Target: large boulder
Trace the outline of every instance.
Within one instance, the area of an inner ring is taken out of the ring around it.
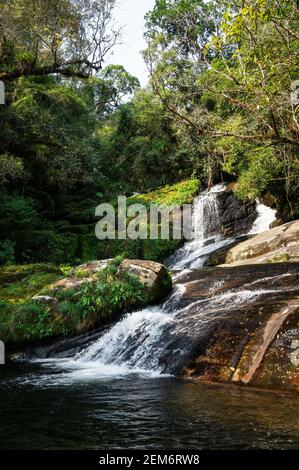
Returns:
[[[121,318],[123,314],[145,307],[150,304],[158,301],[169,293],[172,288],[172,281],[169,273],[163,265],[149,261],[135,260],[125,260],[120,263],[116,260],[103,260],[89,262],[75,268],[64,278],[54,282],[29,300],[29,307],[34,305],[34,314],[40,310],[41,318],[37,329],[34,317],[30,317],[28,321],[33,323],[31,336],[27,338],[27,330],[16,345],[11,341],[10,348],[10,353],[14,359],[33,357],[49,357],[54,354],[69,350],[69,354],[80,349],[80,345],[86,344],[103,333],[104,329]],[[82,334],[87,335],[76,339],[72,338]],[[127,274],[135,275],[135,279]],[[109,267],[106,271],[99,275],[104,270]]]
[[[143,285],[150,302],[159,300],[169,293],[172,287],[172,281],[170,275],[164,265],[156,262],[143,260],[137,260],[125,259],[119,267],[119,273],[126,272],[135,275]]]
[[[160,361],[166,372],[201,381],[231,383],[235,383],[264,388],[299,391],[299,263],[243,266],[230,268],[212,268],[187,272],[178,281],[178,287],[183,293],[180,298],[175,321],[171,323],[159,339],[164,351]]]
[[[135,275],[144,287],[145,300],[147,303],[158,301],[169,293],[172,287],[172,282],[171,277],[164,265],[150,261],[125,259],[119,266],[117,274],[121,277],[123,273],[129,273]],[[38,295],[33,298],[44,303],[55,305],[58,303],[57,296],[62,291],[72,289],[76,290],[86,284],[96,282],[98,273],[108,267],[113,260],[109,259],[106,260],[99,260],[86,263],[73,269],[68,276],[56,282],[47,289],[47,295]]]
[[[228,190],[218,194],[218,206],[222,229],[224,235],[229,236],[239,236],[248,232],[251,228],[258,215],[256,208],[256,202],[248,199],[249,200],[242,201],[238,199],[233,191]]]
[[[299,221],[294,221],[274,228],[268,231],[253,237],[231,248],[226,254],[225,263],[230,265],[255,264],[270,262],[299,262]]]

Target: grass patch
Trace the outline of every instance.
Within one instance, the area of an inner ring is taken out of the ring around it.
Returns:
[[[28,265],[14,265],[0,268],[0,339],[7,343],[13,341],[23,341],[31,337],[33,333],[37,336],[50,334],[50,326],[46,324],[45,318],[48,313],[44,307],[31,300],[32,297],[40,292],[45,287],[63,277],[63,272],[56,266],[49,264],[32,264]]]
[[[28,299],[15,302],[1,299],[0,304],[0,338],[8,344],[24,344],[49,337],[73,335],[84,332],[96,327],[108,324],[120,317],[121,314],[146,305],[151,300],[137,277],[128,273],[118,273],[118,268],[123,258],[119,257],[110,263],[107,268],[98,273],[95,281],[86,283],[75,289],[65,289],[54,293],[49,289],[45,288],[41,294],[58,298],[58,303],[46,303],[39,300]]]
[[[182,205],[187,203],[191,203],[196,195],[200,189],[200,183],[198,179],[193,179],[178,183],[174,185],[169,185],[165,186],[153,191],[128,198],[128,205],[139,203],[149,206],[151,204],[155,204],[159,206],[164,206],[168,207],[177,206],[181,207]]]
[[[63,272],[58,268],[53,265],[43,264],[38,264],[34,265],[9,266],[0,269],[0,301],[6,301],[12,303],[16,303],[27,300],[41,291],[46,286],[54,282],[63,276]]]
[[[267,261],[268,264],[281,263],[289,262],[290,260],[290,255],[287,253],[282,253],[284,254],[277,255],[268,260]]]
[[[163,262],[164,259],[171,254],[182,245],[183,240],[173,240],[170,235],[170,240],[162,240],[160,237],[156,240],[150,240],[149,236],[147,240],[107,240],[99,242],[99,246],[103,247],[103,252],[110,255],[105,257],[113,257],[120,253],[124,253],[127,258],[135,258]],[[200,182],[196,179],[192,179],[181,182],[174,185],[168,185],[147,193],[134,196],[127,198],[127,205],[128,207],[134,204],[142,204],[148,209],[151,204],[170,208],[175,206],[182,207],[184,204],[191,203],[200,190]],[[113,201],[112,203],[117,211],[117,201]],[[171,222],[170,220],[170,234],[172,233]],[[149,222],[148,224],[148,234],[150,231]]]

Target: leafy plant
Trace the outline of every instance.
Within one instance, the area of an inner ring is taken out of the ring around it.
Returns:
[[[3,240],[5,241],[0,241],[0,264],[7,265],[13,264],[15,261],[15,242],[14,242],[10,240]]]
[[[36,301],[30,301],[18,306],[17,306],[10,320],[10,328],[13,338],[17,341],[40,339],[52,335],[55,331],[53,320],[50,308]]]

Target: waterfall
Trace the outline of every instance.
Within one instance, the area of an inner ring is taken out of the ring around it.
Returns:
[[[221,227],[219,212],[219,208],[218,204],[217,193],[225,190],[225,185],[217,185],[210,190],[202,193],[196,198],[194,202],[193,213],[193,235],[195,240],[200,243],[207,239],[213,235],[218,235]]]
[[[266,206],[263,204],[258,200],[256,202],[257,204],[257,208],[258,216],[252,227],[251,231],[248,233],[253,235],[267,231],[275,220],[276,220],[276,210],[271,209],[271,208]]]
[[[230,291],[223,293],[217,294],[210,300],[190,301],[187,307],[181,304],[181,300],[185,290],[186,276],[192,269],[202,267],[209,254],[221,247],[232,242],[232,239],[223,237],[220,232],[221,227],[218,203],[218,193],[225,190],[225,185],[217,185],[210,190],[203,192],[195,199],[192,218],[194,239],[186,244],[167,260],[168,268],[178,271],[175,277],[177,284],[173,292],[162,305],[148,308],[128,314],[101,337],[78,353],[71,359],[56,359],[40,361],[46,366],[63,369],[64,373],[60,375],[60,380],[66,380],[112,376],[125,376],[129,374],[136,373],[156,376],[167,371],[165,355],[167,350],[172,361],[179,363],[188,352],[189,345],[182,336],[183,347],[173,346],[173,335],[180,331],[181,335],[188,326],[184,324],[184,314],[187,310],[194,309],[196,316],[200,315],[202,325],[206,324],[211,317],[217,315],[228,303],[235,306],[245,301],[254,301],[259,293],[255,286],[243,288],[240,292]],[[255,231],[261,227],[261,223],[257,221]]]
[[[213,187],[208,191],[204,191],[195,199],[193,207],[192,225],[193,233],[193,240],[184,244],[184,246],[178,250],[166,260],[166,265],[171,269],[175,271],[180,271],[186,269],[202,268],[206,260],[212,252],[232,242],[233,238],[224,238],[220,233],[221,225],[218,200],[218,193],[222,192],[226,190],[226,185],[220,184]]]
[[[111,376],[125,376],[136,373],[151,376],[161,375],[162,369],[159,361],[164,349],[164,344],[161,339],[163,334],[173,323],[180,298],[184,291],[184,287],[180,284],[161,306],[150,307],[128,314],[101,337],[72,358],[44,360],[35,361],[51,367],[59,368],[67,372],[58,377],[58,382],[67,383],[74,379],[82,379],[103,378]]]

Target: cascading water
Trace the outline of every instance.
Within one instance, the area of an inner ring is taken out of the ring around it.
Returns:
[[[178,250],[166,261],[166,265],[173,271],[181,271],[187,269],[202,268],[206,260],[211,253],[224,246],[231,243],[233,239],[228,237],[224,238],[220,233],[221,225],[218,200],[217,194],[226,190],[225,184],[220,184],[213,187],[208,191],[202,192],[194,201],[192,222],[193,226],[193,240],[184,244],[184,246]]]
[[[266,206],[257,200],[257,210],[258,216],[256,220],[253,225],[252,229],[250,230],[249,235],[252,235],[264,232],[268,230],[276,219],[276,211]]]
[[[217,196],[217,193],[221,192],[225,190],[225,185],[220,184],[215,186],[208,191],[203,192],[196,198],[194,202],[193,215],[193,227],[194,239],[199,243],[210,238],[213,234],[214,235],[218,236],[220,228],[220,223],[219,208]]]
[[[172,324],[180,297],[184,290],[183,286],[179,285],[165,302],[160,307],[150,307],[127,315],[99,339],[78,354],[72,359],[59,359],[36,361],[48,366],[59,367],[68,371],[67,375],[60,376],[58,381],[67,382],[72,379],[76,379],[126,375],[135,373],[153,376],[160,375],[162,371],[158,360],[163,353],[164,346],[161,337],[164,331]]]
[[[126,375],[130,373],[141,373],[154,375],[168,372],[165,362],[165,350],[170,350],[172,356],[176,356],[178,361],[187,353],[188,347],[179,347],[171,346],[173,338],[180,328],[181,333],[188,327],[184,325],[183,314],[188,309],[193,309],[196,313],[196,328],[201,320],[203,325],[215,311],[219,313],[226,305],[228,301],[233,305],[254,299],[266,291],[260,292],[253,286],[238,292],[233,290],[214,296],[210,299],[194,302],[184,306],[179,302],[185,290],[184,278],[192,269],[202,267],[206,259],[211,253],[232,242],[232,238],[224,238],[219,231],[221,227],[218,204],[218,193],[225,190],[225,185],[217,185],[209,191],[203,192],[195,199],[192,218],[193,226],[194,240],[188,242],[171,257],[167,261],[168,267],[174,271],[178,271],[175,277],[177,284],[173,293],[162,305],[148,308],[127,315],[106,333],[71,359],[55,359],[43,361],[48,368],[50,364],[55,368],[60,367],[67,372],[60,377],[63,380]],[[259,211],[260,217],[254,227],[255,231],[265,227],[261,222],[264,206],[259,205]],[[269,212],[267,222],[271,218]]]

